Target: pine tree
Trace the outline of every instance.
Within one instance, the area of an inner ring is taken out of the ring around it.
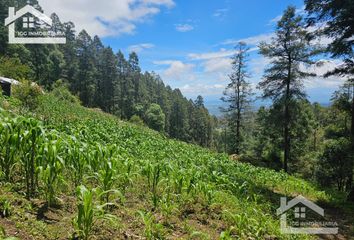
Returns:
[[[103,80],[99,83],[98,89],[101,91],[99,93],[101,101],[102,106],[100,107],[106,112],[113,113],[115,102],[114,103],[115,85],[115,81],[117,78],[117,72],[116,68],[117,64],[117,60],[111,48],[104,48],[102,54],[101,59],[103,63],[103,65],[101,69],[100,70],[100,74],[102,74],[99,79]]]
[[[76,56],[76,46],[75,37],[76,39],[75,32],[75,25],[71,22],[67,22],[63,24],[67,43],[59,46],[59,47],[61,51],[63,54],[65,64],[62,69],[61,76],[61,77],[65,82],[69,83],[73,83],[76,76],[76,74],[78,66],[78,60]]]
[[[354,8],[354,2],[351,0],[305,0],[306,10],[309,15],[307,20],[308,24],[313,26],[319,23],[325,23],[323,28],[317,30],[317,36],[325,36],[332,40],[327,46],[327,52],[331,53],[333,58],[343,59],[344,63],[340,65],[332,71],[327,73],[326,76],[337,75],[345,76],[349,79],[353,79],[354,71],[354,20],[353,16]],[[351,102],[352,102],[351,109],[351,136],[352,149],[354,149],[354,93]],[[351,191],[352,201],[354,201],[354,185]],[[351,181],[348,185],[352,185],[354,170],[353,168],[353,173]],[[352,161],[354,162],[354,156]]]
[[[128,80],[127,76],[128,72],[128,64],[122,52],[120,50],[116,55],[117,61],[117,65],[118,77],[115,83],[115,96],[119,102],[119,116],[124,119],[127,119],[127,112],[126,108],[128,103],[127,102],[127,95],[126,95],[128,91]]]
[[[248,52],[247,54],[248,49],[245,43],[241,42],[235,47],[236,53],[232,58],[232,67],[233,71],[230,77],[231,82],[228,85],[224,92],[225,97],[222,98],[222,100],[230,105],[224,110],[228,114],[229,125],[232,131],[234,143],[233,150],[237,155],[241,153],[242,137],[242,129],[243,115],[250,102],[251,92],[250,85],[247,81],[248,75],[246,61],[247,63]]]
[[[284,148],[284,171],[288,172],[288,162],[291,158],[291,132],[290,125],[292,117],[290,109],[294,100],[299,99],[304,99],[306,95],[304,92],[303,81],[304,78],[312,75],[301,70],[300,67],[301,64],[312,64],[311,57],[314,53],[312,48],[309,42],[308,35],[301,17],[295,14],[295,7],[288,7],[281,19],[277,24],[276,35],[270,44],[264,42],[260,44],[260,53],[271,60],[271,66],[265,70],[264,78],[259,84],[259,88],[263,89],[263,98],[271,98],[275,102],[282,104],[284,108],[283,125],[283,132],[284,136],[283,140]]]
[[[95,78],[96,72],[93,56],[94,52],[92,48],[92,39],[84,29],[79,34],[76,41],[77,46],[78,68],[74,83],[72,85],[74,92],[79,93],[80,98],[85,106],[94,106],[94,101],[96,93],[97,83]]]
[[[133,94],[134,102],[136,103],[140,103],[140,76],[141,70],[139,66],[139,59],[136,53],[134,52],[132,52],[129,56],[129,61],[128,59],[130,70],[130,75],[133,86]]]
[[[62,74],[63,68],[65,65],[64,55],[62,53],[59,49],[55,48],[55,50],[51,51],[48,57],[49,58],[48,75],[48,79],[46,85],[50,88],[52,88],[53,83],[61,78]]]
[[[170,125],[170,130],[169,135],[173,138],[179,139],[185,141],[189,139],[188,133],[189,127],[188,118],[188,114],[187,105],[183,96],[179,89],[175,89],[172,93],[171,100],[172,104],[171,108]]]

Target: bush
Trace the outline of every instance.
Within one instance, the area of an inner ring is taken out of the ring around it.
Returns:
[[[13,85],[13,96],[21,101],[23,105],[31,110],[35,109],[38,105],[39,101],[39,96],[43,95],[44,93],[41,87],[35,83],[27,80],[22,80],[20,84],[18,85]]]
[[[0,60],[0,75],[10,78],[19,79],[25,78],[29,77],[30,72],[31,72],[30,68],[26,65],[25,64],[24,66],[18,58],[13,58],[1,57]]]
[[[16,112],[21,106],[21,101],[12,97],[9,97],[3,96],[1,90],[0,92],[0,108],[7,110],[11,110],[12,112]]]
[[[137,125],[142,126],[144,126],[145,125],[143,120],[138,116],[137,115],[134,115],[130,118],[129,122],[130,122]]]
[[[165,115],[162,110],[160,106],[157,104],[151,104],[145,114],[145,116],[148,126],[153,129],[160,132],[164,131],[165,125]]]
[[[62,100],[70,102],[76,104],[81,104],[79,98],[71,93],[66,85],[60,80],[59,80],[53,85],[53,89],[51,93],[57,98],[60,100]]]
[[[321,185],[326,186],[332,185],[336,185],[337,189],[341,191],[345,190],[346,184],[350,178],[352,173],[352,169],[351,160],[352,162],[351,144],[349,140],[345,138],[340,138],[336,140],[329,140],[326,145],[323,153],[320,159],[319,164],[319,168],[316,175]]]

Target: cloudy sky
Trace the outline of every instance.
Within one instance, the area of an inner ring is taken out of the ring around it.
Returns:
[[[77,32],[84,28],[92,35],[99,35],[105,44],[111,46],[115,51],[122,50],[126,55],[131,51],[136,51],[140,58],[142,69],[159,73],[165,82],[174,88],[180,88],[187,97],[194,98],[199,94],[203,96],[207,102],[217,102],[222,95],[223,90],[228,82],[228,75],[230,71],[230,58],[234,52],[234,45],[241,40],[247,43],[251,50],[248,64],[251,75],[250,81],[255,87],[262,77],[263,71],[268,64],[268,60],[259,55],[257,46],[260,41],[269,41],[272,36],[276,22],[280,19],[281,14],[288,5],[293,5],[297,8],[299,13],[303,12],[303,0],[297,0],[167,0],[38,0],[47,15],[55,11],[63,21],[73,21],[76,25]],[[320,77],[305,80],[307,92],[311,100],[325,103],[329,101],[332,92],[342,83],[344,79],[334,78],[324,79]],[[319,74],[323,73],[341,63],[339,62],[323,58],[322,63],[312,69]]]

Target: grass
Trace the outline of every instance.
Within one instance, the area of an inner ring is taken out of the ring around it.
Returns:
[[[23,239],[66,239],[76,236],[82,239],[116,239],[144,237],[148,239],[311,239],[311,236],[291,235],[281,235],[279,227],[279,221],[275,213],[281,196],[293,197],[300,194],[311,200],[330,204],[342,202],[340,196],[320,189],[314,184],[287,174],[232,161],[226,155],[218,154],[203,148],[170,139],[152,130],[121,121],[96,109],[88,109],[74,103],[59,99],[50,93],[41,97],[38,108],[31,112],[19,109],[17,104],[11,104],[11,100],[2,103],[1,123],[16,126],[15,122],[21,120],[32,123],[20,126],[22,132],[26,132],[27,127],[41,129],[41,134],[34,130],[35,140],[26,142],[37,146],[25,145],[27,152],[34,152],[34,159],[25,157],[19,153],[12,156],[11,176],[6,177],[2,171],[0,194],[0,199],[8,199],[5,209],[10,209],[6,224],[0,218],[0,224],[4,225],[5,235],[11,236],[15,225]],[[22,170],[23,159],[28,160],[31,164],[25,164],[31,184],[27,188],[27,180],[18,177]],[[31,172],[33,162],[38,172]],[[95,212],[100,214],[107,217],[96,217]],[[15,131],[9,131],[8,135],[15,135]],[[14,147],[8,140],[6,146]],[[30,200],[25,198],[28,194],[32,195]]]

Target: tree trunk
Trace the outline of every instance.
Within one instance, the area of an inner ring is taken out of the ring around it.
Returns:
[[[290,133],[289,124],[289,120],[290,116],[289,111],[289,107],[288,103],[286,103],[285,110],[285,119],[284,136],[284,171],[287,172],[288,172],[288,162],[290,154],[290,140],[289,131]]]
[[[350,175],[348,180],[347,187],[349,189],[351,189],[348,197],[348,201],[350,201],[354,202],[354,188],[353,184],[354,164],[354,126],[354,82],[353,85],[352,97],[351,116],[351,143],[352,147],[351,162],[352,171]]]
[[[227,149],[227,125],[225,125],[224,138],[224,152],[227,153],[228,152]]]
[[[240,153],[240,141],[241,143],[240,138],[240,120],[238,115],[238,119],[236,125],[237,123],[236,129],[237,133],[236,131],[236,152],[235,152],[238,156]]]
[[[236,154],[239,155],[240,153],[240,148],[241,138],[240,140],[241,135],[240,131],[241,123],[241,112],[240,95],[240,88],[238,83],[237,92],[237,112],[236,129]]]
[[[290,103],[290,92],[291,72],[291,60],[289,56],[289,59],[288,72],[286,93],[285,100],[285,107],[284,126],[284,170],[287,174],[288,170],[288,162],[290,158],[290,111],[289,107]]]
[[[238,156],[240,153],[240,148],[241,138],[240,140],[241,135],[240,131],[241,123],[241,112],[242,108],[241,101],[241,92],[242,72],[242,65],[243,59],[242,61],[242,56],[239,56],[239,61],[237,77],[236,88],[236,97],[237,95],[236,104],[236,109],[237,113],[236,120],[236,152],[235,152]]]

